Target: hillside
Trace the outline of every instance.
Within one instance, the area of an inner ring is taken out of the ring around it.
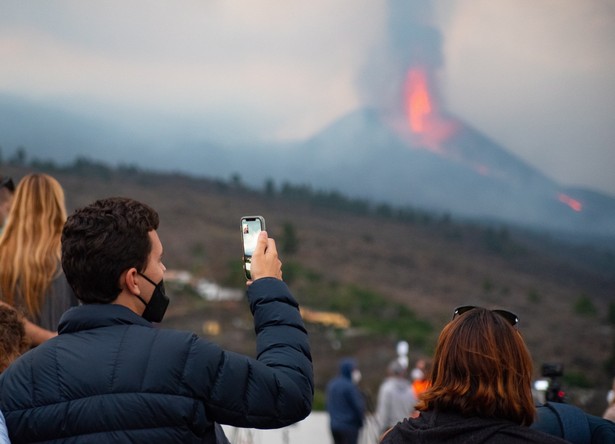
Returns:
[[[284,264],[285,278],[301,304],[315,310],[338,311],[350,318],[352,325],[347,331],[310,323],[317,386],[320,390],[335,372],[338,358],[350,354],[358,358],[362,368],[364,389],[374,394],[394,351],[397,340],[409,340],[412,362],[419,356],[429,356],[438,333],[456,305],[469,304],[508,308],[521,318],[520,328],[534,357],[537,370],[544,361],[564,363],[566,383],[597,389],[594,411],[599,412],[613,367],[615,308],[615,254],[611,251],[567,245],[553,238],[508,227],[471,224],[419,211],[400,211],[384,205],[368,212],[366,202],[347,201],[335,193],[319,200],[307,189],[272,186],[263,192],[247,189],[238,177],[226,182],[169,174],[147,173],[128,166],[116,170],[83,162],[70,168],[53,169],[50,173],[63,184],[69,212],[98,198],[119,195],[132,197],[152,205],[160,212],[165,265],[170,269],[184,269],[221,284],[241,286],[239,219],[244,214],[261,214],[266,218],[270,234],[277,239]],[[238,351],[252,353],[251,330],[247,305],[234,302],[204,302],[177,288],[165,325],[203,333],[204,321],[219,320],[222,324],[221,333],[213,340]],[[4,165],[0,173],[18,178],[33,169]],[[286,245],[293,237],[296,251]],[[604,368],[610,358],[610,371]]]

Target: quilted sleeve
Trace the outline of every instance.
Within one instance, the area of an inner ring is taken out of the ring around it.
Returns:
[[[223,350],[208,342],[200,339],[194,342],[187,365],[186,377],[204,400],[209,419],[220,423],[242,427],[265,428],[276,428],[285,426],[303,419],[310,413],[313,396],[313,371],[308,336],[299,312],[298,305],[285,284],[281,281],[273,278],[264,278],[254,282],[248,289],[248,298],[253,315],[256,337],[256,359]]]

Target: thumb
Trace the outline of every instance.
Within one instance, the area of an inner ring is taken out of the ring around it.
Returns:
[[[257,242],[254,251],[253,255],[262,255],[264,254],[268,244],[268,236],[266,231],[261,231],[258,236]]]

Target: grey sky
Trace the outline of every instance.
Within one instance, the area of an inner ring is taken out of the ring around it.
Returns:
[[[362,105],[357,85],[358,74],[369,62],[370,53],[386,37],[387,7],[386,0],[313,0],[309,2],[277,0],[246,1],[242,0],[123,1],[87,2],[80,0],[33,1],[3,0],[0,4],[0,92],[36,99],[62,99],[68,106],[88,103],[92,114],[114,111],[123,118],[141,113],[169,113],[193,122],[215,118],[237,122],[237,134],[271,140],[306,138],[340,116]],[[433,23],[442,33],[444,61],[440,75],[442,95],[449,109],[563,185],[584,185],[615,195],[615,54],[615,0],[435,0]]]

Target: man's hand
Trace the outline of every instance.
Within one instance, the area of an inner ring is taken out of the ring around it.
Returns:
[[[247,281],[247,285],[250,285],[253,281],[261,278],[270,277],[282,280],[282,272],[281,268],[282,264],[278,257],[278,255],[274,239],[268,237],[267,232],[263,231],[259,233],[259,235],[255,249],[251,259],[251,267],[250,269],[252,280]]]

